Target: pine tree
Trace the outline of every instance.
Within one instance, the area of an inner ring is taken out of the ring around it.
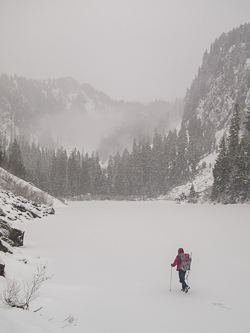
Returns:
[[[244,123],[245,128],[250,138],[250,108],[248,108],[246,117],[246,121]]]
[[[238,161],[237,161],[239,154],[239,135],[240,127],[239,108],[237,104],[236,104],[234,108],[232,117],[229,129],[228,146],[228,150],[229,172],[229,184],[227,192],[228,192],[228,195],[231,195],[231,199],[232,203],[234,201],[234,197],[237,196],[238,190]]]
[[[56,178],[57,172],[57,161],[55,153],[55,151],[52,156],[51,161],[49,168],[49,184],[50,182],[49,192],[53,195],[57,196],[59,192],[59,186],[57,176]]]
[[[70,154],[69,158],[68,159],[68,182],[69,192],[71,196],[76,196],[80,194],[80,183],[81,165],[81,161],[80,152],[76,150],[76,147]]]
[[[229,130],[228,145],[228,152],[231,159],[231,166],[233,166],[234,160],[236,156],[236,153],[238,149],[239,141],[240,122],[239,113],[239,107],[237,103],[234,108],[232,117]]]
[[[187,150],[187,144],[188,146],[187,140],[186,127],[182,124],[182,126],[178,134],[177,143],[177,164],[176,177],[178,180],[179,184],[181,184],[188,179],[189,173],[188,165]]]
[[[220,150],[214,167],[213,172],[214,181],[212,191],[212,199],[214,200],[218,199],[225,194],[227,189],[229,185],[229,177],[230,171],[229,167],[228,154],[225,139],[223,136],[219,148]]]
[[[87,153],[86,153],[84,157],[82,157],[82,162],[80,174],[80,193],[85,195],[92,192],[91,181],[91,165],[89,157]]]
[[[143,171],[141,157],[140,148],[137,144],[136,140],[134,140],[133,144],[133,148],[129,161],[129,182],[130,194],[133,195],[137,195],[141,194],[142,189],[143,185]]]
[[[201,122],[196,116],[193,116],[190,121],[188,128],[189,138],[188,152],[189,160],[189,164],[193,174],[194,172],[195,174],[198,163],[199,162],[204,150],[203,147],[203,134]]]
[[[97,152],[95,155],[95,157],[93,153],[92,156],[92,168],[91,172],[92,184],[92,193],[95,194],[102,195],[100,194],[105,194],[106,185],[104,171],[101,169],[99,156]]]
[[[108,160],[107,173],[107,195],[112,197],[113,196],[115,195],[114,176],[114,162],[113,157],[114,156],[110,155]]]
[[[20,178],[25,179],[25,173],[26,175],[25,168],[23,163],[23,159],[20,147],[20,146],[15,138],[14,141],[10,144],[9,149],[8,170],[16,176]]]
[[[236,197],[243,201],[247,199],[249,191],[249,180],[250,182],[249,173],[249,159],[248,148],[248,144],[245,138],[242,138],[242,139],[239,146],[238,156],[236,159],[236,168],[235,168],[237,173],[234,178],[234,185],[235,191],[234,193]]]
[[[145,190],[145,195],[148,195],[149,193],[149,182],[151,170],[152,158],[151,149],[149,141],[145,141],[147,142],[142,142],[141,147],[141,157],[143,176],[143,182]]]
[[[168,174],[167,180],[168,184],[168,188],[172,188],[173,187],[178,183],[177,164],[177,132],[176,130],[172,132],[170,131],[167,138],[167,146]]]
[[[116,195],[121,196],[126,196],[128,193],[128,186],[126,180],[126,179],[122,162],[120,160],[119,166],[118,164],[118,169],[116,174],[115,181],[114,186],[115,184]]]
[[[69,195],[68,188],[68,159],[66,150],[61,147],[57,152],[57,158],[56,177],[58,185],[57,192],[58,190],[58,195],[63,196],[61,197],[66,197]]]
[[[188,202],[191,203],[196,203],[197,201],[197,193],[195,191],[193,183],[192,184],[190,189],[190,193],[188,197]]]

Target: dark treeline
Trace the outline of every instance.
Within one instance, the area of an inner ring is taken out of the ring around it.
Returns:
[[[213,172],[214,180],[212,195],[212,199],[215,200],[226,203],[232,203],[249,200],[250,196],[250,109],[247,111],[246,120],[243,124],[243,128],[240,128],[240,123],[239,108],[236,104],[230,125],[228,137],[223,137],[220,144],[218,158],[217,158]]]
[[[42,148],[34,143],[28,144],[25,140],[19,139],[11,140],[10,145],[2,144],[0,165],[15,175],[32,183],[41,189],[57,197],[71,197],[87,195],[94,195],[106,198],[122,198],[134,196],[147,197],[155,197],[165,193],[175,186],[179,185],[193,178],[197,170],[198,163],[204,153],[211,152],[215,147],[214,130],[212,125],[203,128],[200,120],[193,116],[186,128],[183,124],[179,131],[170,131],[167,135],[158,133],[156,129],[152,141],[134,141],[132,151],[125,149],[123,153],[110,156],[106,167],[101,167],[98,153],[84,154],[75,149],[69,153],[63,148],[56,150]],[[2,143],[6,141],[2,138]]]

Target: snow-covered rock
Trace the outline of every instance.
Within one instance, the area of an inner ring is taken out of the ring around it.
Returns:
[[[50,214],[54,214],[55,212],[54,208],[45,205],[41,205],[33,202],[31,202],[24,198],[15,196],[12,192],[4,190],[0,188],[0,251],[4,252],[13,253],[13,247],[23,246],[24,233],[12,225],[16,222],[23,222],[37,218],[41,218]]]
[[[18,201],[20,202],[27,203],[27,200],[38,203],[53,207],[59,206],[63,206],[65,204],[58,199],[41,190],[32,184],[21,179],[13,175],[7,171],[0,167],[0,188],[4,189],[13,193],[9,195],[13,198],[13,195],[19,197]],[[19,198],[22,197],[22,199]],[[37,214],[40,215],[42,214]]]
[[[55,213],[54,206],[63,206],[64,204],[59,200],[51,196],[32,185],[19,178],[0,168],[0,251],[4,252],[13,253],[14,251],[13,247],[18,247],[23,245],[24,233],[15,227],[16,224],[41,218]],[[25,197],[17,194],[23,193]]]

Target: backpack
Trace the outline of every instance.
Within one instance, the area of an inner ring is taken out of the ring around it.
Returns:
[[[190,270],[191,262],[191,258],[189,254],[188,254],[183,253],[179,254],[181,261],[180,269],[184,271],[186,271]]]

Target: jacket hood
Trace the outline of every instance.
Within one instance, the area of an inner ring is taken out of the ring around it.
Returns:
[[[183,248],[179,248],[178,250],[178,254],[184,253],[184,252]]]

